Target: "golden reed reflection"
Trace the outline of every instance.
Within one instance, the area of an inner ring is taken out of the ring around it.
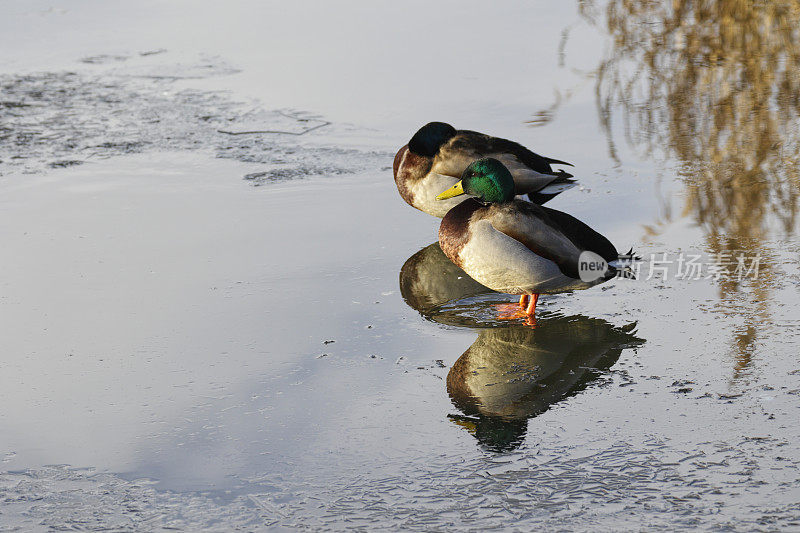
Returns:
[[[579,0],[580,14],[593,25],[604,25],[611,38],[611,49],[596,71],[596,98],[600,119],[607,133],[612,158],[616,153],[612,132],[612,120],[622,119],[627,141],[650,156],[676,158],[683,164],[680,173],[687,191],[683,216],[692,216],[704,231],[710,254],[744,253],[763,256],[759,278],[743,284],[736,279],[721,282],[722,313],[741,313],[743,295],[753,298],[753,306],[743,313],[745,325],[732,344],[737,358],[737,375],[749,365],[760,324],[768,323],[770,291],[775,285],[776,273],[770,258],[776,253],[770,242],[778,233],[792,234],[797,223],[797,200],[800,193],[800,147],[798,129],[800,110],[800,3],[796,0],[674,0],[670,2],[643,0],[612,0],[600,3],[593,0]],[[645,229],[657,234],[658,226]]]

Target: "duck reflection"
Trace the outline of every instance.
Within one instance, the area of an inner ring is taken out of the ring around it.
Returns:
[[[623,349],[637,346],[645,342],[635,335],[635,323],[622,327],[615,327],[604,320],[582,316],[544,316],[538,320],[535,328],[522,326],[481,330],[477,339],[453,365],[447,376],[447,389],[453,404],[467,416],[450,416],[453,420],[474,435],[482,446],[493,451],[509,450],[521,445],[526,433],[528,420],[546,411],[551,405],[582,390],[618,360]]]
[[[408,259],[400,270],[399,282],[401,294],[408,305],[430,320],[457,326],[475,327],[480,325],[478,317],[465,316],[452,309],[443,309],[443,306],[476,296],[487,294],[498,294],[474,280],[447,258],[442,251],[437,241],[417,252]]]

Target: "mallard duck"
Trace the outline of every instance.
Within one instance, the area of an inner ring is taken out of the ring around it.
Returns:
[[[491,156],[503,162],[511,172],[515,183],[515,195],[527,194],[530,201],[542,204],[563,191],[575,185],[571,175],[563,171],[553,172],[551,164],[572,165],[565,162],[541,156],[512,141],[467,130],[457,130],[451,125],[440,122],[431,122],[418,130],[407,144],[398,151],[394,159],[393,168],[394,178],[400,195],[409,205],[434,216],[441,218],[463,199],[456,199],[440,202],[435,200],[437,194],[457,182],[463,172],[471,162],[479,158]]]
[[[439,231],[439,243],[446,256],[478,282],[498,292],[521,295],[520,304],[527,316],[533,318],[539,294],[550,294],[591,287],[614,278],[619,271],[626,272],[615,247],[603,236],[569,214],[532,203],[514,199],[514,182],[510,171],[496,158],[484,158],[471,163],[464,172],[460,181],[437,196],[438,201],[466,194],[474,196],[451,209],[442,220]]]

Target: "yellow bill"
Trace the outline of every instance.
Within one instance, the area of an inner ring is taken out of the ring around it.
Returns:
[[[437,196],[435,200],[442,200],[447,199],[464,194],[463,186],[462,181],[458,181],[454,186],[446,190]]]

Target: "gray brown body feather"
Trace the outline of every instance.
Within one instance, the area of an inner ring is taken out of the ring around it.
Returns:
[[[589,251],[616,259],[616,250],[606,238],[567,214],[518,200],[499,204],[484,205],[474,199],[469,199],[451,210],[442,220],[439,233],[440,246],[447,257],[479,282],[497,291],[518,294],[529,292],[553,293],[585,288],[601,283],[613,276],[614,269],[609,266],[608,275],[590,282],[581,282],[578,270],[579,259],[582,252]]]

